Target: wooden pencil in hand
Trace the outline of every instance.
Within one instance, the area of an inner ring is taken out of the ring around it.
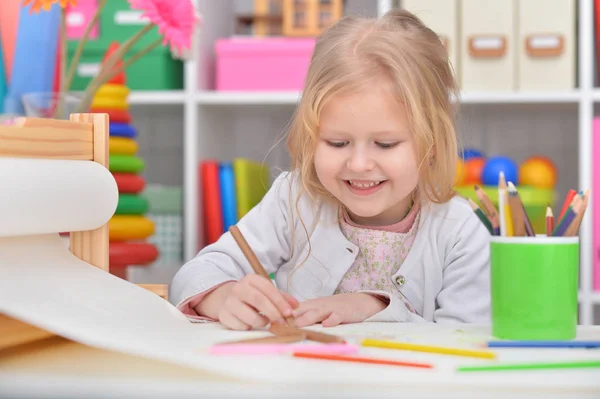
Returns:
[[[240,248],[242,252],[250,264],[254,272],[270,281],[269,276],[266,271],[245,239],[237,226],[233,225],[229,228],[229,231],[236,242]],[[295,326],[295,319],[291,316],[287,316],[286,319],[287,324],[291,326]]]

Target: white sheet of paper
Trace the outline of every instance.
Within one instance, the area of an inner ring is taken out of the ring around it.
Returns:
[[[100,348],[166,361],[221,373],[247,381],[306,384],[362,384],[400,387],[420,383],[488,387],[559,387],[600,388],[597,369],[572,371],[558,370],[540,372],[484,373],[458,373],[454,371],[457,365],[489,363],[489,360],[373,348],[361,348],[360,355],[434,363],[438,368],[431,370],[299,359],[288,356],[262,356],[258,362],[255,356],[224,356],[208,355],[205,350],[214,343],[270,335],[263,331],[239,332],[226,330],[219,324],[193,324],[170,304],[152,293],[100,270],[79,260],[70,253],[58,235],[0,238],[0,312],[81,343]],[[486,327],[456,325],[363,323],[327,329],[329,333],[344,335],[351,341],[367,336],[466,347],[472,347],[490,337]],[[507,349],[500,352],[499,360],[516,361],[585,359],[600,358],[599,351],[553,349],[528,351]]]

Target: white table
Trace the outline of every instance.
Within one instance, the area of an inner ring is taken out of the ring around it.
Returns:
[[[386,357],[436,362],[444,371],[434,372],[387,366],[361,365],[283,357],[272,358],[241,357],[219,358],[217,363],[207,366],[189,367],[93,348],[57,337],[25,348],[0,353],[0,397],[13,398],[105,398],[109,397],[152,398],[303,398],[310,397],[333,398],[389,398],[394,397],[493,398],[600,398],[600,369],[574,370],[558,370],[480,373],[453,373],[449,371],[454,365],[481,362],[485,360],[401,351],[380,350]],[[453,327],[372,323],[368,324],[342,326],[328,331],[347,336],[350,341],[359,336],[394,337],[406,341],[462,345],[468,346],[485,336],[490,329],[484,326],[459,326]],[[538,358],[577,358],[600,359],[600,350],[568,349],[530,349],[526,350],[502,349],[498,359],[528,361]],[[196,325],[200,342],[206,337],[222,334],[225,340],[254,333],[225,332],[219,324]],[[578,338],[600,339],[600,325],[579,328]],[[289,379],[284,383],[277,383],[277,373]],[[200,353],[191,345],[190,354]],[[246,365],[252,365],[254,370],[247,370]],[[380,380],[381,384],[374,384],[373,380]]]

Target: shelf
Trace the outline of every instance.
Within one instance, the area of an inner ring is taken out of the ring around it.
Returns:
[[[196,100],[198,104],[209,105],[270,105],[296,105],[300,97],[300,92],[295,91],[283,92],[230,92],[207,91],[197,93]]]
[[[461,93],[461,104],[484,104],[488,103],[493,104],[518,104],[537,103],[541,104],[548,103],[578,103],[582,95],[578,89],[571,91],[546,91],[524,92],[465,92]]]
[[[593,101],[600,101],[600,88],[595,88],[592,93],[592,97]]]
[[[127,99],[131,105],[145,105],[156,104],[160,105],[165,104],[183,104],[185,101],[185,92],[182,90],[178,91],[132,91]]]
[[[600,292],[592,292],[590,295],[590,302],[593,304],[599,304],[600,306]]]
[[[550,91],[546,92],[543,91],[539,92],[467,92],[461,93],[461,104],[513,104],[538,103],[542,104],[547,103],[578,103],[581,97],[579,91],[572,91],[558,92]],[[251,105],[255,104],[262,105],[296,105],[300,97],[300,93],[295,91],[287,92],[230,92],[206,91],[197,93],[196,100],[198,104],[207,105]],[[600,100],[600,91],[598,91],[598,97]]]

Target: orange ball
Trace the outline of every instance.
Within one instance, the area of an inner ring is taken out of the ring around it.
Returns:
[[[471,158],[465,162],[464,167],[464,185],[472,185],[477,184],[481,186],[482,182],[481,175],[486,162],[486,158]]]
[[[465,177],[464,170],[464,165],[463,161],[459,159],[457,162],[456,171],[455,173],[454,186],[459,186],[463,185],[464,175]]]
[[[519,184],[522,185],[531,186],[541,188],[552,188],[555,186],[557,179],[557,170],[553,162],[549,158],[541,156],[533,156],[524,161],[520,167],[519,174]]]

